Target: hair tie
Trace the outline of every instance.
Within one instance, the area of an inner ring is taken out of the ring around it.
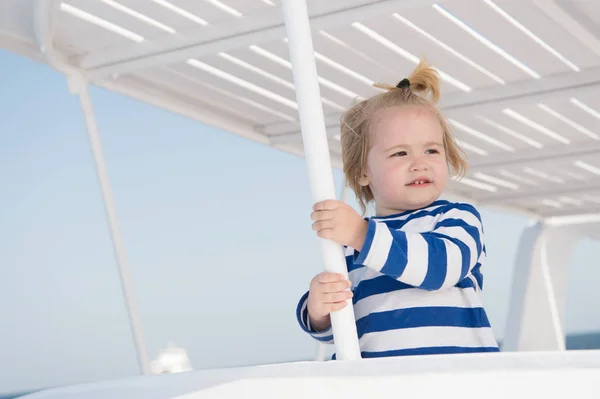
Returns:
[[[410,81],[406,78],[402,80],[396,85],[396,87],[401,89],[410,87]]]

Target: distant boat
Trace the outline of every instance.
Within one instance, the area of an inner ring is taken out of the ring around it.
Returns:
[[[151,364],[151,369],[153,374],[179,373],[193,370],[187,353],[185,349],[176,347],[172,342],[168,342],[167,347],[159,352],[157,358]]]

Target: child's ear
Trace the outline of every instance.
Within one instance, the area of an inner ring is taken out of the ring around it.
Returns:
[[[367,176],[365,175],[367,174],[363,174],[359,179],[358,181],[360,185],[364,187],[369,185],[369,181]]]

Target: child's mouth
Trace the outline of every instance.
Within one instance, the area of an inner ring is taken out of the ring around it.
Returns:
[[[425,187],[431,185],[431,181],[426,179],[419,179],[421,180],[416,180],[408,184],[407,186],[416,187]]]

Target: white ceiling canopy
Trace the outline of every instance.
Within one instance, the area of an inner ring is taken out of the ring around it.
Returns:
[[[600,3],[591,1],[543,0],[386,0],[308,0],[316,61],[333,165],[340,166],[339,115],[356,98],[375,94],[374,81],[394,84],[409,74],[422,55],[428,58],[439,71],[443,81],[441,105],[468,157],[470,167],[465,179],[450,184],[451,193],[483,205],[492,205],[543,217],[593,213],[600,213],[600,67]],[[97,85],[193,118],[207,124],[302,156],[303,148],[282,12],[277,0],[59,0],[52,16],[52,44],[61,61],[84,74]],[[44,62],[36,38],[36,22],[45,16],[37,15],[39,1],[31,0],[5,0],[0,3],[0,47]]]

